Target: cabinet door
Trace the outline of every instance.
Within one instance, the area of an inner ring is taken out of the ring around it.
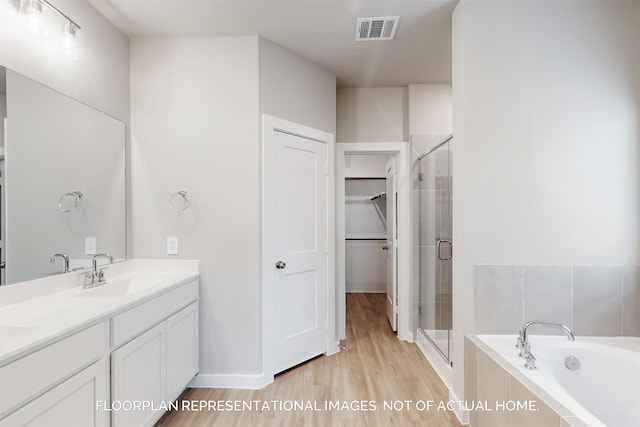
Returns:
[[[199,367],[198,341],[199,337],[198,324],[198,304],[194,303],[169,318],[166,323],[167,333],[167,398],[171,401],[175,400],[186,387],[189,382],[198,371]]]
[[[158,410],[166,400],[166,340],[165,322],[162,323],[144,333],[115,351],[111,353],[112,407],[117,409],[120,404],[133,405],[146,405],[144,410],[116,410],[112,411],[112,427],[118,427],[129,426],[134,427],[151,426],[162,416],[163,412]]]
[[[0,421],[0,426],[5,427],[11,426],[48,427],[62,426],[67,427],[105,427],[109,426],[109,416],[107,411],[97,410],[98,406],[105,407],[108,403],[108,391],[107,370],[105,360],[100,360],[81,371],[50,390]]]

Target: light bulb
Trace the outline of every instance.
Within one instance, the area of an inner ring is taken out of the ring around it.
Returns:
[[[63,27],[63,33],[66,39],[74,39],[76,35],[77,29],[77,27],[71,22],[67,22]]]
[[[43,7],[42,3],[38,0],[27,0],[27,4],[25,10],[26,13],[29,14],[37,15],[43,12]]]

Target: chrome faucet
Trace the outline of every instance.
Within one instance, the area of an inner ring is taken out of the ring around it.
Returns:
[[[68,255],[61,253],[57,253],[53,255],[52,255],[50,259],[50,263],[54,263],[57,257],[61,257],[63,260],[63,270],[59,273],[65,273],[70,272],[69,263],[69,259]]]
[[[104,273],[102,270],[98,270],[97,266],[97,262],[98,258],[108,258],[110,263],[113,263],[113,257],[108,254],[95,254],[92,260],[92,270],[88,272],[85,276],[83,288],[90,288],[108,283],[104,277]]]
[[[516,346],[520,349],[519,356],[525,359],[525,367],[534,370],[536,369],[535,361],[537,361],[531,352],[531,345],[528,339],[528,329],[533,326],[537,326],[558,329],[564,332],[570,341],[575,341],[574,335],[571,329],[565,325],[559,324],[535,321],[530,321],[525,323],[519,333],[519,334]]]

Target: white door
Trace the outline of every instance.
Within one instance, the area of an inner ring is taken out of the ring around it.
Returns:
[[[386,176],[387,224],[387,240],[386,244],[387,252],[387,315],[393,331],[397,331],[398,304],[397,289],[397,237],[397,193],[397,177],[396,158],[392,157],[387,164]]]
[[[269,209],[274,229],[272,246],[274,259],[264,261],[270,262],[273,287],[273,306],[274,324],[273,361],[274,373],[280,372],[327,351],[327,295],[328,263],[328,205],[327,142],[308,138],[303,134],[293,134],[273,128],[267,131],[273,133],[266,143],[272,144],[273,176],[271,194],[272,201],[265,200],[265,210]]]

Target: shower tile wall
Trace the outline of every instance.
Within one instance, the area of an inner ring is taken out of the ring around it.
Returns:
[[[525,321],[534,320],[564,324],[572,328],[577,335],[598,336],[640,336],[640,266],[543,266],[477,265],[475,269],[475,332],[479,334],[515,334]],[[535,333],[555,333],[538,328]]]

